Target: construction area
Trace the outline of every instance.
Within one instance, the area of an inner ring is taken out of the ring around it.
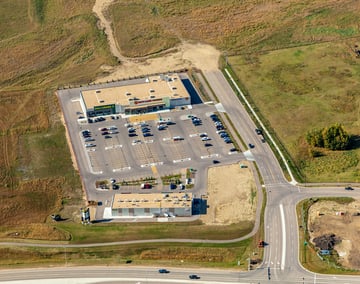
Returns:
[[[311,242],[314,243],[318,250],[325,254],[337,253],[339,257],[338,261],[344,268],[355,269],[360,269],[360,250],[357,245],[360,240],[360,201],[356,200],[348,204],[342,204],[332,201],[319,200],[310,207],[309,210],[308,228]]]

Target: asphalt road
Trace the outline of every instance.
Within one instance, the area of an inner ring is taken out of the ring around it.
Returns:
[[[118,283],[272,283],[359,283],[360,277],[355,276],[321,275],[307,271],[299,264],[298,257],[299,242],[298,237],[299,224],[297,222],[295,207],[300,200],[312,197],[329,196],[350,196],[356,198],[360,198],[360,190],[345,192],[343,188],[334,187],[322,188],[313,187],[309,188],[300,187],[286,181],[282,171],[275,157],[267,143],[262,143],[259,136],[254,131],[255,125],[237,98],[220,71],[217,72],[205,72],[204,74],[211,87],[221,102],[233,123],[245,142],[254,144],[255,148],[250,150],[262,176],[267,193],[267,205],[265,213],[265,240],[267,244],[264,249],[264,261],[260,268],[253,271],[244,272],[198,269],[173,269],[169,274],[161,275],[157,272],[157,268],[129,267],[83,267],[79,268],[67,267],[40,269],[28,269],[2,270],[0,274],[0,282],[16,280],[20,282],[24,279],[46,279],[44,283],[50,283],[48,279],[66,279],[67,283]],[[198,274],[202,278],[197,280],[189,280],[188,275],[193,273]],[[70,282],[75,279],[81,279],[89,282]],[[175,242],[194,241],[192,240],[171,240]],[[197,242],[208,242],[203,240],[194,240]],[[0,245],[12,245],[8,243],[0,243]],[[52,246],[43,244],[40,246]]]

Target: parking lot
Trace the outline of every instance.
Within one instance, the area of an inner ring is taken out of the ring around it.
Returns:
[[[114,172],[131,171],[141,168],[166,165],[177,164],[182,167],[182,163],[193,164],[203,160],[225,158],[230,155],[234,145],[230,142],[226,143],[223,137],[228,137],[224,124],[217,128],[215,124],[220,120],[213,121],[210,117],[217,110],[213,107],[203,105],[189,110],[182,110],[158,114],[156,120],[144,120],[140,122],[131,123],[131,119],[121,119],[114,120],[109,117],[100,122],[86,124],[87,129],[82,131],[89,133],[86,138],[82,137],[84,148],[89,160],[89,172],[96,174],[107,174],[111,177]]]

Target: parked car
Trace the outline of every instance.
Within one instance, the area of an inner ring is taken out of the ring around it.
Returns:
[[[144,183],[142,184],[141,185],[141,189],[151,189],[152,187],[152,185],[148,183]]]
[[[251,143],[248,144],[249,148],[253,149],[251,148],[255,148],[255,145]]]
[[[207,133],[203,133],[199,134],[199,137],[207,137],[208,136]]]
[[[96,147],[96,145],[91,143],[89,143],[85,144],[85,147],[88,148],[92,147]]]
[[[208,137],[204,137],[200,139],[203,141],[208,141],[212,139]]]
[[[107,139],[109,139],[113,137],[109,135],[105,135],[104,138]]]
[[[141,131],[144,133],[152,131],[149,129],[151,128],[144,127],[145,128],[141,128]]]
[[[144,135],[142,136],[147,137],[151,136],[153,135],[149,132],[146,132],[142,134]]]

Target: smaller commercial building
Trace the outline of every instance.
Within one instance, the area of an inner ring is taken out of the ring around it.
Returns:
[[[189,105],[191,102],[190,95],[181,80],[178,74],[171,74],[163,75],[151,76],[141,79],[130,81],[126,84],[121,86],[102,88],[91,90],[82,90],[80,93],[80,103],[84,113],[89,117],[117,114],[123,114],[127,115],[144,113],[173,108],[178,106]]]
[[[192,193],[138,193],[136,194],[115,194],[112,205],[112,216],[115,217],[177,217],[175,216],[184,217],[188,217],[192,215],[192,204],[193,198]]]

